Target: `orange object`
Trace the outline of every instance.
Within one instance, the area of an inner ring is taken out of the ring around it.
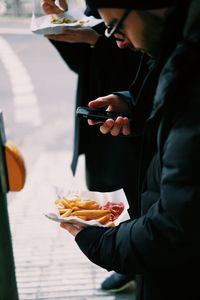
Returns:
[[[6,163],[8,176],[9,190],[14,192],[19,191],[24,187],[26,175],[25,163],[22,155],[16,145],[11,141],[7,141],[5,145],[5,149]]]

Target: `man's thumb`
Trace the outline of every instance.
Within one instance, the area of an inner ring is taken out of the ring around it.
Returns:
[[[68,6],[66,2],[66,0],[60,0],[59,3],[60,1],[60,5],[65,11],[68,10]]]

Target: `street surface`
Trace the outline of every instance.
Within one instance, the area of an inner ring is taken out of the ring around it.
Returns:
[[[56,300],[72,299],[77,300],[99,299],[114,300],[122,300],[135,299],[134,293],[131,289],[127,293],[113,294],[103,293],[99,288],[100,283],[109,273],[91,263],[78,248],[73,239],[67,232],[59,228],[59,224],[49,220],[44,216],[44,212],[48,212],[57,194],[62,188],[69,189],[85,189],[84,172],[84,161],[82,157],[79,161],[78,170],[75,180],[71,174],[70,166],[72,155],[74,119],[74,102],[76,90],[76,75],[66,66],[50,43],[42,36],[32,34],[29,29],[30,18],[19,18],[0,16],[0,84],[1,96],[0,109],[3,113],[5,128],[7,139],[12,140],[18,147],[22,153],[26,162],[27,176],[25,187],[20,193],[8,193],[8,205],[13,242],[13,246],[16,269],[17,282],[20,300],[45,300],[49,299]]]

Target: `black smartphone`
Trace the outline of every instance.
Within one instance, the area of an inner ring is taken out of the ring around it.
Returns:
[[[119,116],[126,117],[130,118],[130,115],[126,114],[126,115],[121,113],[115,112],[110,112],[100,109],[90,108],[82,106],[78,106],[80,107],[77,107],[76,112],[77,115],[82,118],[95,120],[96,121],[104,121],[110,118],[114,120]]]

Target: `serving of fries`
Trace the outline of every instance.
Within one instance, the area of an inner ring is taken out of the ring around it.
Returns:
[[[107,226],[112,227],[116,226],[115,225],[114,221],[117,219],[124,209],[124,206],[122,202],[115,203],[113,202],[107,201],[104,205],[100,205],[97,201],[93,200],[84,200],[79,197],[81,196],[77,196],[72,199],[68,199],[67,197],[63,196],[63,197],[56,200],[55,199],[55,204],[57,207],[61,218],[76,217],[82,220],[86,221],[95,220],[101,224]]]
[[[53,15],[51,17],[51,23],[56,24],[64,24],[79,23],[77,24],[82,25],[89,22],[89,20],[87,19],[74,19],[67,17],[65,17],[59,18]]]
[[[51,23],[58,24],[63,24],[66,23],[64,24],[74,23],[78,21],[76,19],[72,19],[65,17],[60,18],[56,17],[53,15],[51,17]]]
[[[121,189],[111,192],[99,192],[95,191],[66,189],[62,187],[55,187],[52,199],[49,203],[48,207],[48,211],[44,212],[44,215],[49,219],[56,222],[63,223],[70,223],[75,225],[79,225],[85,227],[91,226],[108,227],[113,227],[119,225],[120,223],[130,219],[128,211],[129,207],[127,199],[123,189]]]

